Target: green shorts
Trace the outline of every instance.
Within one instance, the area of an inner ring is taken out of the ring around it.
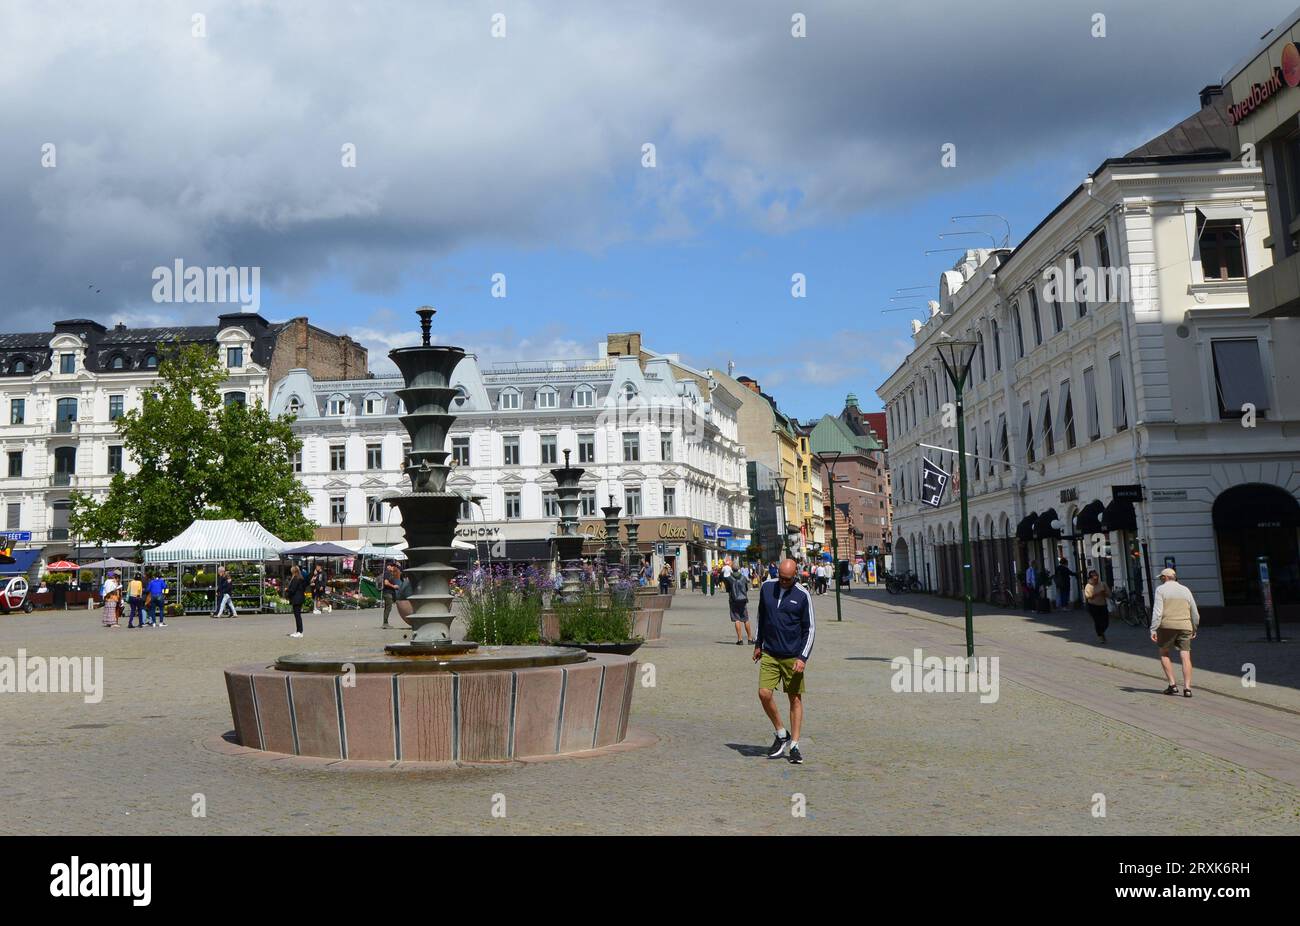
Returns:
[[[1172,648],[1185,652],[1190,652],[1192,636],[1192,632],[1184,629],[1167,628],[1158,628],[1156,633],[1158,649],[1165,650]]]
[[[779,659],[763,652],[761,658],[759,684],[760,689],[775,690],[779,686],[784,693],[803,695],[805,689],[805,673],[795,673],[794,666],[796,661],[794,657]]]

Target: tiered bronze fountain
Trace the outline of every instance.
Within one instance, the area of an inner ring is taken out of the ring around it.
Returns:
[[[401,512],[412,588],[409,639],[383,648],[349,653],[299,653],[280,657],[271,665],[242,666],[225,670],[237,742],[245,748],[309,756],[403,762],[489,761],[580,752],[621,742],[626,734],[636,663],[634,657],[588,653],[574,646],[492,646],[454,639],[453,542],[462,494],[447,491],[447,436],[455,417],[448,410],[456,391],[450,379],[466,352],[460,348],[430,344],[432,308],[421,307],[422,345],[392,350],[389,355],[401,372],[405,387],[397,392],[407,409],[401,419],[412,440],[405,466],[411,489],[385,498]],[[565,522],[560,540],[567,593],[576,593],[581,539],[577,534],[578,470],[570,468],[556,470]]]

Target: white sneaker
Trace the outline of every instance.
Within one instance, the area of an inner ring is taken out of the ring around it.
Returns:
[[[289,637],[296,638],[300,638],[304,635],[300,632],[295,632],[288,634]]]

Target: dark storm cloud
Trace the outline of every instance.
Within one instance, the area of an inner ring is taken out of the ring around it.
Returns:
[[[4,328],[29,327],[57,315],[210,317],[212,311],[150,302],[151,268],[181,258],[191,264],[260,266],[267,287],[305,287],[325,272],[342,273],[360,288],[382,293],[463,245],[568,246],[595,250],[628,238],[672,239],[718,218],[777,232],[833,219],[1069,152],[1088,166],[1144,141],[1196,107],[1195,90],[1216,79],[1287,13],[1290,0],[1224,7],[1201,0],[873,4],[793,2],[682,3],[202,3],[207,37],[192,37],[192,12],[172,4],[108,3],[8,3],[0,10],[2,119],[0,138],[0,273],[6,281]],[[658,145],[658,169],[641,169],[641,144]],[[957,144],[958,168],[939,167],[940,145]],[[807,14],[807,39],[791,38],[791,13]],[[41,144],[57,144],[58,167],[40,167]],[[491,16],[506,12],[507,38],[490,37]],[[357,168],[342,168],[340,146],[357,145]],[[1091,37],[1093,13],[1106,14],[1106,38]]]

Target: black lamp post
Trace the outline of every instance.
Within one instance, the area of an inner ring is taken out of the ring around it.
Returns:
[[[838,541],[834,487],[835,483],[834,467],[843,451],[830,450],[815,454],[830,474],[830,499],[832,512],[832,547],[837,616],[837,621],[842,621],[841,598],[840,563],[838,552]]]
[[[973,583],[969,528],[964,429],[963,389],[969,375],[970,368],[977,345],[977,341],[957,339],[941,332],[937,350],[955,394],[961,524],[963,583],[967,654],[970,659],[974,657],[973,628]]]

